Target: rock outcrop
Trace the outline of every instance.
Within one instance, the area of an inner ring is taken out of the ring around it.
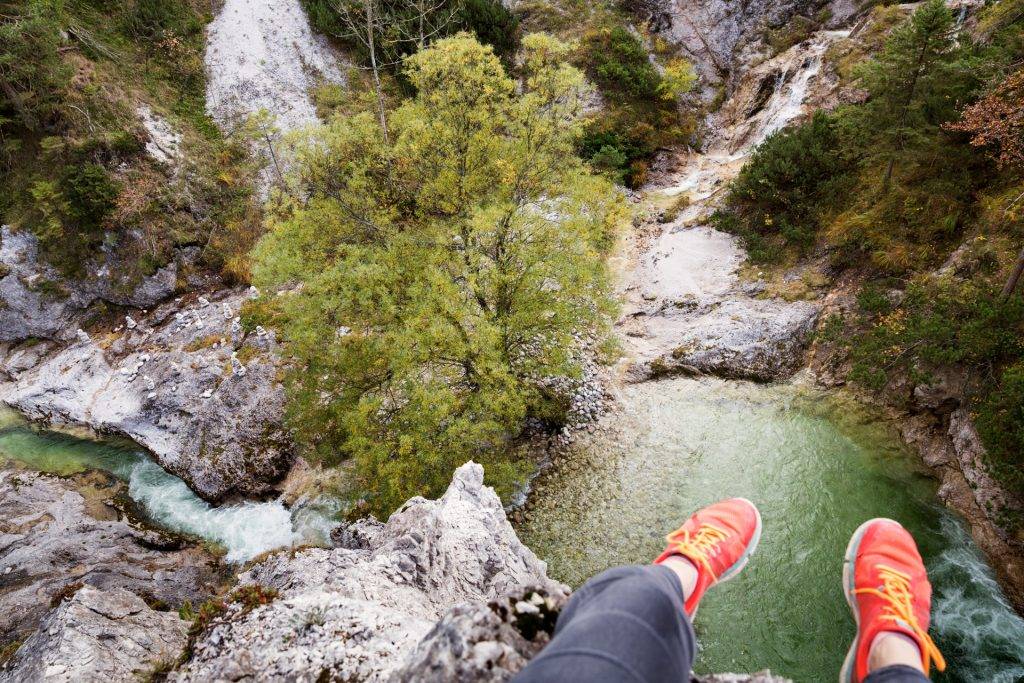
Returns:
[[[626,334],[631,355],[628,376],[633,382],[670,374],[701,374],[766,381],[787,377],[802,366],[804,351],[818,318],[819,306],[815,303],[756,298],[755,292],[741,282],[737,273],[744,256],[735,238],[705,226],[667,228],[643,255],[628,294],[628,303],[618,327]]]
[[[633,3],[650,28],[677,46],[680,53],[693,61],[702,80],[704,96],[710,97],[716,84],[733,84],[745,71],[744,67],[762,60],[768,51],[763,37],[769,29],[784,30],[796,14],[808,17],[828,15],[827,27],[843,26],[861,9],[861,5],[851,0],[786,0],[780,1],[758,0],[742,3],[727,2],[723,0],[641,0]]]
[[[107,683],[140,679],[155,669],[172,663],[185,644],[188,625],[174,612],[154,611],[138,596],[124,589],[101,590],[86,585],[64,601],[46,617],[38,630],[19,649],[15,656],[0,672],[0,683],[14,683],[44,681],[48,683]]]
[[[407,665],[414,653],[421,665],[440,666],[449,681],[457,667],[488,666],[515,668],[546,641],[542,629],[506,643],[521,614],[532,620],[538,611],[555,609],[565,595],[565,588],[547,579],[545,565],[518,540],[494,491],[483,485],[483,469],[470,462],[457,470],[447,494],[435,501],[412,499],[382,526],[366,525],[346,537],[356,548],[308,549],[294,554],[278,553],[239,576],[239,584],[257,584],[278,590],[279,596],[273,603],[251,610],[236,604],[195,643],[193,659],[176,675],[179,681],[198,681],[258,676],[270,679],[316,679],[321,675],[344,680],[386,680]],[[528,597],[528,607],[501,617],[495,608],[472,607],[489,625],[466,619],[464,611],[445,616],[455,605],[487,603],[512,591]],[[461,660],[467,653],[453,654],[452,643],[473,642],[471,664]],[[458,631],[454,624],[464,624],[475,632]]]
[[[65,279],[52,268],[39,260],[37,240],[31,234],[14,231],[3,225],[0,229],[0,345],[30,339],[70,339],[74,337],[74,322],[93,302],[102,301],[124,306],[147,307],[165,299],[175,290],[178,262],[173,262],[134,285],[110,275],[111,263],[94,264],[95,278],[70,281]]]
[[[207,110],[218,123],[228,129],[237,124],[240,118],[264,110],[274,117],[276,127],[288,132],[317,122],[316,113],[310,91],[322,80],[343,82],[336,56],[323,37],[313,34],[300,0],[227,0],[209,26],[205,59],[209,80],[207,87]]]
[[[54,600],[75,586],[85,585],[105,590],[127,589],[152,601],[176,606],[187,600],[198,602],[214,592],[222,577],[218,562],[205,551],[129,524],[117,510],[102,501],[114,493],[107,481],[85,482],[85,487],[97,492],[89,500],[68,480],[53,476],[10,470],[0,470],[0,633],[5,641],[23,639],[35,628]]]
[[[277,377],[274,335],[267,331],[244,332],[237,316],[248,295],[244,290],[225,290],[208,296],[171,301],[136,319],[129,316],[119,330],[82,335],[73,343],[38,357],[29,345],[30,362],[25,362],[17,346],[1,366],[13,380],[0,386],[0,399],[36,421],[85,425],[101,432],[123,434],[149,449],[162,467],[184,479],[200,496],[215,503],[233,495],[254,496],[266,495],[292,464],[291,442],[282,424],[284,394]]]

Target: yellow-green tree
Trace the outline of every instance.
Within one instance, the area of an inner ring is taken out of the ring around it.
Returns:
[[[268,297],[262,308],[279,329],[296,365],[289,375],[290,421],[305,452],[331,462],[352,457],[360,490],[377,513],[388,513],[412,494],[433,495],[444,489],[454,468],[471,457],[484,462],[492,482],[509,485],[522,471],[506,447],[529,415],[556,420],[565,405],[545,387],[551,377],[578,374],[575,333],[604,329],[611,306],[603,257],[622,212],[620,200],[607,181],[591,176],[573,153],[584,80],[565,60],[567,47],[543,34],[526,37],[520,84],[508,76],[493,51],[465,33],[438,42],[407,60],[406,72],[417,94],[388,115],[389,142],[372,114],[336,119],[298,145],[289,196],[270,216],[270,231],[254,252],[256,284],[270,291],[288,287],[291,294]]]

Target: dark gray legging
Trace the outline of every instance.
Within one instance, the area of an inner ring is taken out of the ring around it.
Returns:
[[[673,572],[664,566],[619,566],[606,571],[590,580],[574,594],[560,616],[552,642],[515,677],[514,683],[581,681],[592,683],[635,681],[642,683],[688,681],[696,649],[695,631],[683,609],[684,601],[681,585]],[[925,683],[929,680],[915,669],[904,666],[893,666],[873,672],[863,683]]]

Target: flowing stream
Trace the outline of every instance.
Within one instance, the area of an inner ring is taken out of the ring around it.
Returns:
[[[853,402],[793,384],[762,385],[723,380],[678,378],[623,387],[621,410],[606,417],[600,430],[556,461],[556,467],[538,480],[519,531],[523,541],[549,563],[549,574],[574,586],[611,565],[649,562],[663,547],[663,537],[696,508],[727,496],[745,496],[761,508],[765,531],[758,551],[739,578],[710,591],[695,622],[701,647],[697,671],[755,671],[766,667],[801,682],[834,680],[855,630],[840,587],[842,557],[851,532],[864,520],[878,515],[898,519],[916,536],[935,586],[934,634],[951,667],[935,680],[1013,682],[1024,676],[1024,621],[1011,609],[960,521],[935,500],[936,483],[919,472],[914,457],[904,450],[895,429]]]
[[[215,507],[199,498],[181,479],[165,471],[132,442],[113,439],[103,440],[80,438],[64,433],[42,430],[30,425],[13,412],[0,407],[0,465],[7,461],[35,470],[66,476],[88,470],[102,470],[127,483],[129,497],[139,504],[151,523],[168,530],[198,537],[225,548],[227,562],[244,562],[268,550],[303,543],[324,542],[331,526],[330,509],[314,505],[291,511],[278,501],[240,503]]]

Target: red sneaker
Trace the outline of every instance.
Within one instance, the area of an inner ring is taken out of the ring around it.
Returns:
[[[696,512],[677,530],[667,536],[667,548],[653,563],[659,564],[673,555],[680,555],[690,560],[697,567],[698,576],[695,588],[685,603],[685,610],[690,617],[694,616],[701,598],[710,586],[732,578],[741,571],[757,547],[761,535],[762,523],[760,513],[754,504],[743,498],[733,498],[710,505]]]
[[[867,677],[869,651],[876,634],[885,631],[903,634],[915,641],[921,651],[923,671],[928,675],[932,661],[940,672],[945,669],[945,660],[927,633],[930,619],[931,588],[922,559],[912,536],[898,523],[890,519],[878,518],[865,522],[854,533],[847,548],[843,570],[844,593],[858,626],[857,636],[849,650],[840,675],[840,683],[859,683]]]

